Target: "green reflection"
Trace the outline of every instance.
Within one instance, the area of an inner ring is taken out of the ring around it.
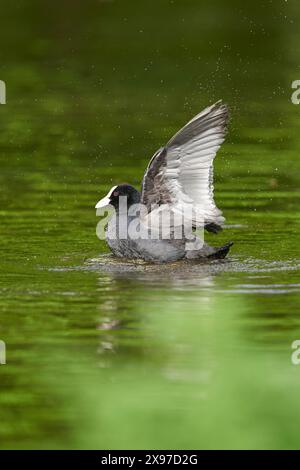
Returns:
[[[0,215],[1,219],[0,310],[0,338],[7,344],[7,364],[0,367],[0,448],[213,448],[250,447],[297,448],[298,399],[300,369],[291,365],[291,342],[300,338],[299,303],[299,118],[300,108],[291,104],[291,82],[299,78],[299,7],[296,0],[285,2],[264,2],[256,0],[247,5],[237,0],[201,2],[195,0],[154,2],[152,8],[144,1],[54,1],[46,5],[35,0],[1,4],[0,55],[0,78],[7,84],[7,105],[0,105]],[[126,181],[138,186],[150,157],[177,129],[202,108],[222,97],[233,108],[230,133],[216,160],[216,200],[225,213],[230,228],[217,238],[209,236],[210,243],[219,244],[229,239],[236,241],[229,261],[205,266],[178,264],[162,267],[113,261],[104,243],[96,238],[95,202],[114,184]]]

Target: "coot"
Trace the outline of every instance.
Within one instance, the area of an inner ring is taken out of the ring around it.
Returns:
[[[216,234],[221,230],[225,220],[221,212],[216,206],[213,195],[213,160],[225,137],[229,116],[228,106],[219,101],[198,114],[171,138],[167,144],[156,152],[150,161],[143,179],[141,192],[128,184],[121,184],[112,188],[107,195],[96,204],[96,209],[104,208],[109,205],[114,208],[114,215],[109,219],[106,231],[106,240],[113,253],[120,257],[142,259],[153,262],[170,262],[182,259],[205,260],[224,258],[232,245],[231,241],[220,247],[212,247],[204,242],[203,229]]]

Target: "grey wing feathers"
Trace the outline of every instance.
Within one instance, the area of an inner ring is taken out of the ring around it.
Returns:
[[[207,228],[212,227],[216,231],[215,226],[220,228],[224,221],[221,211],[216,207],[213,196],[213,161],[216,154],[225,137],[229,115],[228,107],[220,102],[205,109],[197,115],[172,137],[165,147],[156,152],[149,164],[143,180],[142,193],[142,202],[150,209],[150,204],[172,204],[177,211],[183,211],[186,203],[193,204],[193,210],[203,219]]]
[[[180,130],[171,138],[167,145],[167,147],[182,145],[195,138],[200,134],[204,133],[208,130],[212,130],[217,128],[213,134],[216,138],[218,133],[221,136],[226,134],[229,115],[228,107],[220,101],[202,111],[193,118]],[[208,133],[207,139],[202,142],[207,143],[214,140],[210,138]]]

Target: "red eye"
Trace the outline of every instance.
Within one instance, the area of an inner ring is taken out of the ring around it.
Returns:
[[[112,194],[116,197],[118,197],[119,196],[119,192],[117,191]]]

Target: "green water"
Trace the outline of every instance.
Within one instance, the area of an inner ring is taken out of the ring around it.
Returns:
[[[7,84],[7,105],[0,105],[0,228],[1,254],[0,277],[0,337],[7,346],[7,364],[0,366],[0,448],[299,448],[299,405],[300,366],[291,365],[291,342],[300,338],[299,174],[300,166],[300,107],[291,104],[291,82],[300,78],[300,8],[297,0],[275,1],[252,0],[248,6],[239,0],[185,1],[52,1],[47,3],[31,0],[1,2],[0,55],[0,78]],[[231,107],[230,133],[215,162],[216,200],[226,216],[228,227],[221,235],[207,237],[215,246],[232,239],[235,243],[227,261],[201,266],[180,263],[164,267],[113,261],[104,242],[97,240],[95,204],[113,185],[126,181],[138,187],[149,158],[175,131],[202,108],[222,97]]]

